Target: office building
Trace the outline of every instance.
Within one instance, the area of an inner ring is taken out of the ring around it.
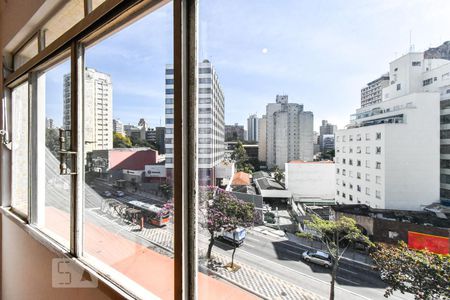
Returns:
[[[358,109],[351,117],[351,122],[346,129],[338,130],[336,134],[336,202],[346,204],[364,204],[374,208],[409,210],[422,210],[424,206],[439,201],[439,134],[439,93],[420,92],[408,94],[383,101],[375,105]]]
[[[252,114],[254,115],[250,115],[247,120],[247,141],[252,142],[257,142],[258,140],[258,118],[256,114]]]
[[[156,139],[156,143],[158,147],[159,153],[160,154],[164,154],[166,153],[165,148],[165,137],[166,129],[167,128],[159,126],[161,127],[155,127]]]
[[[95,150],[105,150],[113,148],[112,95],[112,84],[110,75],[97,71],[91,68],[85,68],[84,93],[84,128],[85,152],[89,152]],[[64,113],[63,122],[65,130],[70,130],[71,125],[70,112],[71,108],[70,79],[70,73],[64,76]]]
[[[276,95],[276,103],[269,103],[266,107],[267,124],[266,131],[266,138],[267,166],[270,168],[277,166],[281,169],[284,169],[284,164],[292,160],[313,161],[313,113],[308,111],[304,111],[303,105],[295,103],[288,103],[288,95]]]
[[[389,85],[389,73],[385,73],[387,74],[384,74],[378,78],[368,83],[365,87],[361,89],[361,107],[364,107],[372,105],[378,103],[382,101],[382,90]]]
[[[337,129],[337,126],[329,123],[328,122],[327,120],[322,120],[322,124],[320,127],[320,133],[319,137],[320,151],[324,153],[325,152],[332,150],[334,150],[334,139],[329,137],[334,135]]]
[[[262,117],[258,119],[258,144],[259,148],[258,155],[258,159],[263,162],[266,162],[267,158],[266,141],[266,128],[267,120],[266,115],[263,115]]]
[[[223,92],[219,82],[218,76],[213,66],[207,59],[199,64],[199,86],[198,95],[199,99],[198,116],[198,168],[199,184],[204,185],[215,184],[214,167],[220,163],[224,157],[224,150],[225,130],[224,117],[225,101]],[[174,122],[173,107],[173,65],[166,65],[166,135],[165,139],[166,157],[166,166],[168,179],[172,178],[173,166],[173,126]]]
[[[233,124],[235,125],[225,125],[225,141],[238,141],[236,140],[244,141],[244,126],[237,123]]]

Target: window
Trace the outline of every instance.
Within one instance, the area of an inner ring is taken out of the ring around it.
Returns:
[[[339,197],[340,194],[340,191],[338,190],[337,189],[336,193]]]
[[[199,100],[199,104],[210,104],[211,102],[211,98],[207,97],[200,97]]]
[[[413,67],[420,66],[421,66],[421,62],[419,61],[413,61],[412,64]]]
[[[367,145],[365,153],[368,154],[370,154],[370,147],[368,146]]]
[[[349,135],[349,141],[353,141],[353,135]]]
[[[430,79],[423,80],[423,86],[426,86],[433,83],[433,79],[432,78],[428,78]]]
[[[174,124],[173,121],[174,123],[174,119],[172,118],[166,118],[166,125],[169,124]]]
[[[381,184],[381,176],[376,176],[376,182],[377,184]]]
[[[361,179],[361,173],[359,172],[357,172],[357,179]]]
[[[357,160],[357,166],[360,167],[361,167],[361,160]]]
[[[361,134],[357,134],[356,139],[356,141],[361,141]]]
[[[366,168],[370,168],[370,161],[368,160],[365,161],[365,166]]]
[[[342,169],[342,175],[345,176],[346,176],[346,170],[344,169]]]
[[[173,95],[174,93],[174,89],[166,89],[166,95]]]
[[[365,194],[370,196],[370,188],[366,187],[365,190]]]
[[[350,147],[349,149],[349,153],[353,153],[353,148]]]
[[[212,82],[211,78],[199,78],[199,83],[201,84],[205,84],[212,83]]]
[[[381,132],[377,132],[376,135],[376,140],[380,140],[381,138]]]
[[[346,147],[342,147],[342,153],[346,153]]]
[[[336,168],[336,174],[340,174],[340,169],[338,168]]]
[[[369,182],[370,182],[370,174],[365,174],[365,180]]]
[[[12,115],[11,142],[11,153],[12,157],[11,168],[12,175],[11,178],[12,182],[11,193],[11,206],[20,213],[24,215],[28,215],[28,186],[29,174],[28,157],[29,149],[28,130],[29,118],[28,111],[29,87],[28,82],[26,82],[14,88],[13,87],[11,101]]]
[[[207,74],[211,73],[211,68],[199,68],[199,73],[202,74]]]
[[[361,152],[361,148],[362,147],[358,146],[356,152],[356,153],[360,154]]]
[[[349,200],[352,201],[353,201],[353,197],[350,193],[349,195]]]
[[[349,189],[353,189],[353,184],[350,183],[349,185]]]
[[[357,185],[357,191],[360,192],[361,192],[361,186],[359,185]]]
[[[366,133],[365,136],[365,140],[368,141],[370,140],[370,133]]]
[[[376,197],[377,199],[381,199],[381,192],[378,190],[376,190]]]
[[[167,85],[173,85],[174,83],[174,79],[167,79],[165,80],[166,84]]]
[[[377,146],[376,149],[376,154],[381,154],[381,147]]]
[[[376,169],[381,169],[381,162],[376,162]]]
[[[166,108],[165,111],[166,114],[173,114],[174,113],[173,108]]]
[[[397,91],[401,90],[401,84],[400,83],[396,85],[396,87]]]
[[[353,165],[353,160],[351,159],[349,159],[349,165]]]
[[[342,137],[342,142],[346,142],[346,137],[344,134]]]
[[[348,177],[352,178],[353,177],[352,172],[353,171],[349,170],[348,175]]]
[[[344,157],[342,160],[342,164],[346,164],[346,159]]]
[[[346,187],[346,184],[343,180],[342,185],[344,187]]]

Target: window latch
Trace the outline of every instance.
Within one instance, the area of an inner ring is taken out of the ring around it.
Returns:
[[[71,170],[67,165],[67,161],[68,157],[72,157],[72,156],[77,154],[78,153],[74,151],[70,151],[66,149],[66,132],[70,132],[70,130],[66,130],[60,127],[59,132],[59,148],[60,170],[60,175],[73,175],[77,174],[76,172],[72,172]],[[70,160],[73,162],[74,164],[74,160]]]

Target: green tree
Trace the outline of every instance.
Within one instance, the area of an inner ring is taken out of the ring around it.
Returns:
[[[334,300],[335,294],[335,283],[338,267],[340,260],[347,249],[352,242],[361,242],[371,246],[371,243],[367,236],[363,235],[358,227],[354,219],[346,217],[341,217],[337,220],[325,220],[315,215],[311,215],[311,221],[305,221],[305,225],[316,232],[319,236],[321,241],[326,247],[333,260],[331,273],[330,300]],[[342,243],[346,243],[346,247],[341,247]],[[308,237],[312,239],[312,236]]]
[[[333,160],[335,156],[335,150],[329,150],[323,153],[321,153],[321,160]]]
[[[274,171],[274,178],[278,183],[282,183],[284,180],[285,179],[285,175],[283,171],[278,168],[278,166],[275,166]]]
[[[130,148],[132,145],[130,138],[121,134],[116,132],[113,136],[113,147],[116,148]]]
[[[238,172],[240,171],[251,174],[255,168],[249,163],[249,159],[245,149],[241,141],[238,141],[234,150],[231,155],[231,159],[235,161],[236,165],[236,168]]]
[[[55,157],[59,158],[59,152],[58,154],[59,148],[59,133],[58,129],[54,129],[48,128],[46,130],[46,137],[45,135],[46,142],[46,146],[49,150]]]
[[[375,263],[381,274],[383,280],[389,285],[385,293],[385,297],[392,295],[394,291],[407,292],[415,295],[415,299],[450,299],[450,255],[445,255],[435,254],[425,250],[418,251],[408,248],[404,242],[400,242],[398,246],[393,246],[378,244],[377,249],[372,255]]]

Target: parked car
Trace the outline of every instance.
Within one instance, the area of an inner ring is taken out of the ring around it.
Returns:
[[[112,195],[110,191],[104,191],[103,194],[103,196],[107,197],[111,197],[111,195]]]
[[[115,193],[117,197],[123,197],[125,195],[123,191],[117,190],[119,191],[115,191],[117,192]]]
[[[330,255],[324,252],[318,251],[307,251],[303,252],[302,257],[306,262],[312,262],[316,264],[321,265],[327,268],[331,267],[332,265],[332,259]]]
[[[225,229],[222,233],[222,237],[223,239],[232,243],[234,243],[238,246],[242,244],[244,241],[246,236],[246,232],[245,228],[236,228],[235,230],[231,231],[225,231]]]

